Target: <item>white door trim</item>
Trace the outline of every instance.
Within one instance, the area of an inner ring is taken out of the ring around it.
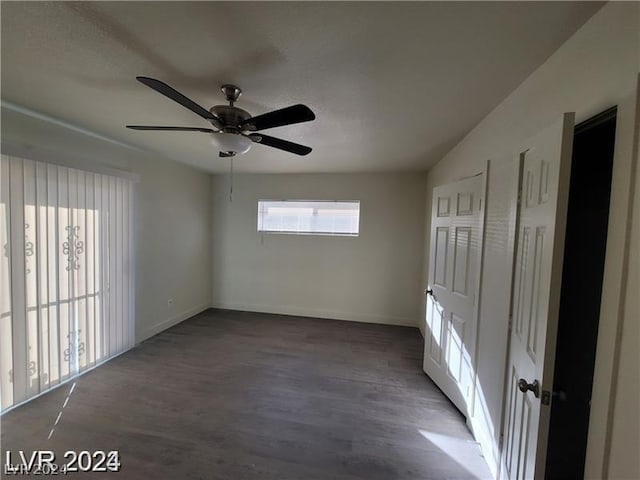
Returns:
[[[637,194],[635,187],[640,151],[640,74],[637,74],[635,98],[619,102],[617,115],[608,231],[597,344],[585,465],[585,478],[608,478],[611,445],[623,323],[625,319],[625,304],[627,300],[628,263],[631,246],[631,225],[634,199]]]

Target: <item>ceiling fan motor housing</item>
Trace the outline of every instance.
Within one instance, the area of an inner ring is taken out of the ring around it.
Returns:
[[[217,116],[222,121],[223,125],[222,130],[228,133],[239,133],[240,129],[239,125],[252,116],[246,111],[237,107],[226,105],[216,105],[211,108],[210,112]]]

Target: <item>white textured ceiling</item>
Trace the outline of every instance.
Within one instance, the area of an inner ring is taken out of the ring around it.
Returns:
[[[217,158],[206,134],[175,132],[138,132],[125,129],[125,124],[208,126],[204,120],[134,80],[137,74],[159,78],[207,108],[224,102],[219,85],[235,82],[244,92],[237,105],[255,115],[296,103],[305,103],[316,113],[317,121],[268,130],[268,134],[311,146],[315,150],[305,158],[259,145],[235,161],[236,170],[248,172],[314,172],[424,170],[434,163],[550,55],[602,5],[594,2],[489,3],[309,2],[258,3],[168,2],[1,2],[2,100],[208,171],[226,171],[229,162]]]

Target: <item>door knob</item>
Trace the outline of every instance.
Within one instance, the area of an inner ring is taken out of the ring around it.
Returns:
[[[539,386],[539,382],[535,379],[533,383],[529,383],[524,379],[520,379],[518,382],[518,387],[521,392],[526,393],[527,391],[531,391],[533,392],[535,397],[538,398],[540,393]]]
[[[429,288],[425,290],[425,295],[429,295],[433,296],[433,290]]]

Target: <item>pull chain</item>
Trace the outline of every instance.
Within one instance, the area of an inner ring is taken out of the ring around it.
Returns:
[[[229,197],[229,202],[231,203],[232,202],[233,190],[233,156],[231,156],[230,159],[230,171],[229,180],[230,184]]]

